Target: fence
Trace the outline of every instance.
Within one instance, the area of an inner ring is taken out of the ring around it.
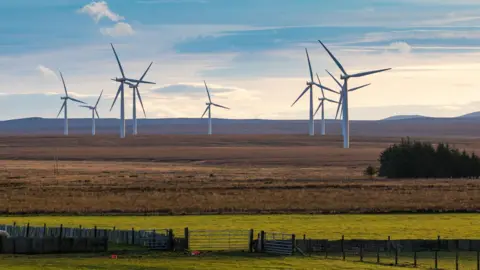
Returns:
[[[262,231],[261,235],[262,249],[265,253],[279,255],[293,255],[296,246],[295,241],[295,235],[291,234],[280,233],[272,232],[264,232]]]
[[[188,245],[187,249],[202,251],[252,251],[253,235],[253,230],[190,230],[185,227],[185,237],[187,240]]]
[[[399,266],[416,267],[420,265],[426,266],[432,269],[475,269],[480,270],[480,240],[456,239],[442,239],[439,237],[435,240],[393,240],[389,237],[385,240],[345,240],[343,236],[340,240],[333,240],[320,239],[314,240],[310,239],[296,240],[296,245],[311,255],[324,255],[325,259],[330,258],[346,260],[353,258],[356,261]]]
[[[173,234],[172,230],[162,229],[164,230],[134,230],[133,228],[130,230],[104,229],[100,229],[95,226],[94,228],[83,228],[80,226],[77,228],[69,228],[62,225],[59,227],[47,227],[45,224],[41,227],[35,227],[28,224],[23,226],[15,225],[0,225],[0,229],[8,232],[13,237],[40,238],[105,238],[110,242],[115,244],[144,246],[152,249],[161,250],[169,250],[172,248],[173,240]]]
[[[106,238],[55,238],[51,237],[41,238],[32,238],[18,237],[16,238],[0,238],[0,253],[7,254],[37,254],[60,253],[73,253],[107,251],[108,249],[108,242]]]

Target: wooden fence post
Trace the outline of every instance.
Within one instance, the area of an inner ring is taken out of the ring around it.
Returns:
[[[47,227],[45,222],[44,225],[44,231],[43,233],[44,239],[47,235]]]
[[[30,229],[30,225],[28,222],[27,225],[25,237],[28,238],[29,236]]]
[[[344,262],[346,259],[344,245],[344,235],[343,234],[341,240],[341,244],[342,258]]]
[[[265,232],[262,230],[260,234],[260,238],[261,240],[260,239],[261,252],[264,252],[265,250]]]
[[[173,229],[169,229],[168,232],[169,249],[170,251],[174,251],[175,248],[174,243],[174,238]]]
[[[252,253],[254,249],[253,244],[254,246],[254,230],[252,229],[250,229],[249,234],[249,252]]]
[[[434,269],[437,270],[438,268],[438,250],[436,250],[434,256]]]
[[[377,264],[380,264],[380,247],[377,247],[377,255],[376,253],[377,257],[376,260],[377,258]]]
[[[186,249],[188,250],[190,249],[189,236],[189,230],[187,226],[184,230],[184,235],[186,243]]]
[[[480,270],[480,251],[477,250],[477,270]]]
[[[417,265],[417,251],[414,251],[414,266],[416,269]]]
[[[364,244],[360,243],[360,253],[359,251],[360,258],[360,262],[363,262],[363,245]]]
[[[131,229],[132,235],[131,239],[132,245],[135,245],[135,229],[133,228]]]
[[[97,227],[95,224],[94,229],[94,238],[97,238]]]
[[[61,224],[60,227],[60,233],[59,238],[62,239],[63,229],[63,224]]]
[[[295,234],[292,234],[292,254],[295,254],[296,248],[296,238]]]
[[[398,245],[396,245],[395,248],[395,266],[399,265],[398,264]]]
[[[456,240],[456,255],[455,260],[456,270],[459,270],[459,240]]]

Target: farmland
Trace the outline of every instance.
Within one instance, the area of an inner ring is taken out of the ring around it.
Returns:
[[[254,136],[178,136],[143,136],[121,140],[109,137],[0,137],[0,192],[0,212],[7,214],[37,214],[41,213],[84,214],[106,213],[119,214],[140,213],[177,214],[228,213],[346,213],[391,212],[473,211],[480,208],[480,181],[464,179],[437,180],[433,179],[400,180],[370,179],[362,175],[363,169],[370,164],[376,165],[377,156],[384,147],[399,140],[396,138],[359,138],[352,142],[352,150],[341,149],[338,137],[310,138],[303,136]],[[472,151],[480,148],[478,141],[468,139],[458,139],[452,142],[458,147]],[[53,172],[56,165],[59,172]]]

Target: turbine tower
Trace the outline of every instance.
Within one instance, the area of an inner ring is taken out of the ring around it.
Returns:
[[[208,110],[208,135],[212,135],[212,124],[211,113],[211,109],[212,105],[216,107],[222,108],[225,109],[230,110],[230,108],[217,104],[212,102],[208,87],[205,81],[204,82],[207,93],[209,101],[209,102],[205,104],[207,105],[206,109],[202,115],[201,118],[203,118],[207,112]]]
[[[79,106],[82,107],[87,108],[92,111],[92,136],[95,136],[96,132],[95,115],[100,119],[100,117],[98,113],[97,108],[99,102],[102,96],[103,92],[103,90],[102,90],[100,95],[96,102],[95,106],[81,105]]]
[[[343,94],[342,89],[343,91],[343,86],[327,69],[326,71],[330,76],[337,84],[340,88],[341,89],[340,93],[340,97],[338,102],[335,103],[338,103],[335,119],[336,121],[338,118],[340,112],[340,117],[342,117],[342,111],[340,111],[340,108],[342,108],[342,104]],[[368,86],[372,84],[369,83],[361,86],[350,89],[347,91],[350,92],[355,91]],[[345,133],[345,130],[343,120],[341,125],[342,129],[342,134],[344,137]]]
[[[344,148],[350,148],[349,134],[350,136],[349,125],[348,102],[348,79],[353,78],[362,77],[390,70],[391,68],[376,70],[358,73],[350,75],[346,71],[341,64],[323,43],[319,39],[319,42],[327,52],[341,71],[343,72],[340,78],[344,81],[342,88],[342,108],[343,118],[344,128],[343,126],[344,132]]]
[[[114,100],[110,109],[110,111],[111,111],[120,93],[120,138],[125,138],[125,111],[124,88],[124,84],[127,82],[133,83],[137,83],[154,84],[154,83],[146,81],[130,79],[125,77],[125,74],[122,66],[113,44],[111,44],[112,49],[113,51],[120,70],[122,77],[118,78],[112,79],[113,81],[120,82],[120,85]]]
[[[137,118],[136,112],[137,114],[136,105],[136,97],[138,96],[145,118],[146,118],[146,115],[143,103],[138,87],[140,83],[144,78],[148,72],[153,63],[152,61],[138,82],[136,83],[124,82],[132,89],[133,93],[132,92],[133,100],[133,110],[132,114],[133,124],[133,129],[132,133],[135,137],[138,133],[138,129]]]
[[[65,96],[60,98],[63,100],[63,103],[61,108],[58,114],[57,115],[57,119],[63,110],[64,110],[64,135],[67,136],[68,136],[68,130],[69,132],[68,125],[68,100],[69,100],[80,103],[85,104],[85,102],[75,99],[69,96],[68,93],[66,85],[64,80],[63,75],[61,72],[59,72],[63,83],[65,94]]]
[[[300,95],[291,106],[292,107],[296,104],[301,97],[308,91],[310,92],[309,107],[309,136],[314,136],[314,114],[313,95],[313,85],[315,85],[326,90],[336,92],[336,91],[330,89],[330,88],[322,86],[319,84],[315,83],[313,77],[313,73],[309,56],[308,51],[306,48],[305,50],[307,58],[310,75],[310,81],[306,82],[307,86]]]
[[[340,103],[334,100],[330,99],[329,99],[325,97],[324,89],[322,85],[319,77],[317,73],[316,75],[318,80],[318,82],[321,87],[320,87],[322,95],[322,97],[318,99],[320,101],[319,105],[316,110],[314,114],[314,116],[317,114],[320,109],[321,109],[321,134],[323,137],[326,133],[325,113],[325,101],[328,101],[334,103]]]

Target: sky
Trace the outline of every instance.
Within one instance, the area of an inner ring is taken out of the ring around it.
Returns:
[[[208,100],[203,83],[207,81],[214,101],[232,110],[213,109],[213,117],[239,119],[308,119],[308,96],[303,97],[294,107],[290,106],[306,86],[309,75],[305,47],[309,52],[314,71],[327,87],[339,89],[326,72],[326,68],[339,78],[340,71],[317,41],[322,40],[337,57],[349,73],[384,68],[394,68],[387,72],[363,78],[351,79],[350,87],[371,83],[369,87],[353,92],[349,96],[350,118],[356,120],[376,120],[394,115],[417,114],[440,117],[452,117],[480,110],[480,93],[477,78],[480,68],[480,1],[474,0],[176,0],[110,0],[106,1],[62,0],[5,0],[0,2],[0,120],[30,117],[55,118],[61,106],[60,97],[65,93],[58,73],[63,72],[69,95],[93,105],[102,89],[104,93],[98,109],[101,117],[119,117],[119,103],[110,109],[119,85],[110,79],[121,76],[109,43],[113,43],[128,77],[139,78],[153,60],[153,65],[145,79],[157,84],[139,86],[148,118],[200,117]],[[91,112],[72,103],[69,107],[69,118],[88,118]],[[132,116],[132,89],[126,89],[126,117]],[[335,118],[336,104],[326,103],[326,117]],[[319,89],[314,89],[316,107],[322,94]],[[337,94],[327,93],[327,98],[338,100]],[[139,106],[138,114],[143,115]]]

